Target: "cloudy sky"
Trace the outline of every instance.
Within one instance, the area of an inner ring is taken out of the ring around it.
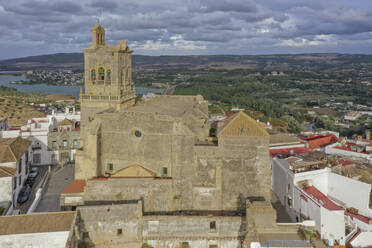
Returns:
[[[366,0],[129,0],[81,0],[77,1],[47,0],[0,0],[0,59],[64,52],[78,52],[91,44],[91,28],[99,20],[106,30],[106,42],[114,44],[123,39],[127,40],[136,54],[159,55],[210,54],[266,54],[322,52],[359,53],[372,54],[372,0]]]

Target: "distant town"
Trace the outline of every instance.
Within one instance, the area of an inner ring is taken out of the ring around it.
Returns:
[[[31,71],[33,70],[25,72],[24,74],[27,79],[28,80],[13,81],[10,83],[17,84],[38,84],[61,85],[66,86],[77,85],[83,85],[83,72],[74,72],[71,70],[41,70]]]

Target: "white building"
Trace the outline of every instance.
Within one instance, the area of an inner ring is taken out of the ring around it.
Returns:
[[[0,138],[14,138],[19,136],[26,139],[32,141],[32,156],[31,160],[33,166],[46,165],[54,164],[54,161],[52,161],[52,152],[48,147],[48,134],[56,130],[58,126],[58,122],[60,122],[66,119],[77,121],[80,121],[80,112],[75,112],[74,108],[71,113],[68,107],[64,113],[56,113],[54,112],[46,117],[38,118],[34,118],[30,120],[24,125],[19,129],[15,129],[4,131],[0,131]]]
[[[283,159],[274,158],[272,161],[272,189],[292,219],[297,222],[312,218],[316,223],[316,229],[320,234],[322,239],[327,239],[330,245],[337,244],[344,245],[353,238],[359,228],[363,232],[368,232],[372,236],[372,218],[372,211],[369,207],[371,185],[333,173],[330,168],[296,171],[292,165]],[[358,213],[354,214],[347,210],[351,208],[356,209]],[[346,226],[348,230],[353,230],[349,233],[346,233]]]
[[[344,116],[344,120],[348,120],[353,121],[357,120],[361,115],[358,111],[351,111],[347,113]]]
[[[54,110],[51,115],[47,115],[47,118],[53,117],[55,118],[57,122],[59,122],[65,119],[68,119],[74,121],[80,121],[80,113],[79,111],[75,111],[75,108],[73,107],[71,112],[69,107],[66,107],[65,112],[57,112],[57,114]]]
[[[5,248],[22,248],[26,247],[31,248],[65,248],[68,239],[70,228],[74,219],[75,212],[55,212],[53,213],[38,213],[26,215],[0,216],[0,247]]]
[[[7,208],[8,203],[12,202],[13,203],[11,207],[17,206],[18,195],[24,183],[28,176],[30,166],[31,142],[22,138],[18,137],[19,138],[6,138],[0,139],[0,203],[2,207]]]
[[[362,139],[358,140],[348,140],[336,143],[330,145],[325,148],[325,153],[329,155],[336,155],[344,157],[348,157],[355,158],[367,163],[372,164],[372,140]]]

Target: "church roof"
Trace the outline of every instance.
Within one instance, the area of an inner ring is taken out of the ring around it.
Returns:
[[[0,139],[0,163],[15,162],[17,162],[28,149],[32,142],[28,140],[18,137],[16,138],[4,138]]]
[[[160,95],[156,95],[151,99],[144,101],[128,111],[141,112],[152,112],[154,113],[179,117],[183,116],[188,110],[192,109],[195,105],[204,100],[202,96],[180,96]]]
[[[253,119],[243,112],[241,111],[233,116],[226,120],[225,123],[220,130],[217,135],[217,137],[263,137],[268,138],[270,137],[266,130],[261,126]]]

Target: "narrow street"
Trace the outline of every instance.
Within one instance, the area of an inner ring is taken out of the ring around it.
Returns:
[[[25,203],[21,204],[14,209],[16,209],[21,210],[19,211],[23,214],[27,213],[27,211],[33,202],[35,198],[35,193],[36,195],[37,188],[41,182],[48,170],[48,166],[38,166],[38,174],[32,187],[31,192],[29,196],[29,198]]]
[[[60,211],[60,193],[73,181],[74,177],[74,165],[68,165],[61,169],[56,172],[53,172],[46,187],[46,191],[45,191],[39,204],[35,212],[51,212]]]

